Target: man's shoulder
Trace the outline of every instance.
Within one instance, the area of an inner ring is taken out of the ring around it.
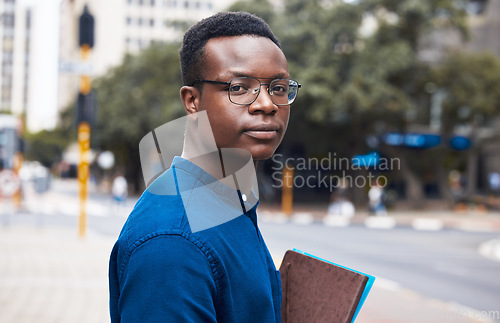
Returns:
[[[170,232],[177,235],[183,233],[189,234],[190,230],[181,196],[176,193],[176,188],[175,183],[171,177],[171,173],[167,171],[145,190],[137,202],[123,227],[118,240],[128,247],[147,236],[158,234],[160,232],[167,234]]]

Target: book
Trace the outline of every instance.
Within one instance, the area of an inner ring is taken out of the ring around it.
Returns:
[[[295,249],[286,251],[280,269],[282,285],[282,305],[281,309],[282,323],[307,322],[324,322],[347,323],[354,322],[375,280],[375,277],[328,261]]]

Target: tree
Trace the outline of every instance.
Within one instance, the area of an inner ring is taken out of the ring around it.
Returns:
[[[438,88],[446,94],[441,106],[441,133],[443,138],[450,139],[458,128],[466,129],[473,146],[461,156],[467,166],[467,186],[466,195],[470,199],[476,190],[478,165],[477,156],[482,144],[481,139],[477,135],[478,128],[488,124],[489,119],[500,114],[500,59],[491,53],[475,53],[451,52],[443,62],[433,70],[433,78]],[[443,152],[443,159],[449,160],[453,157],[458,157]],[[441,177],[440,187],[444,188],[446,179]],[[442,189],[442,194],[449,196],[449,193]]]
[[[60,161],[62,158],[62,154],[76,136],[76,131],[73,125],[73,106],[70,105],[60,113],[58,126],[53,130],[44,130],[37,133],[26,133],[25,140],[26,145],[25,150],[25,158],[28,160],[38,161],[45,166],[50,168],[54,163]]]
[[[124,58],[123,63],[95,82],[95,87],[97,91],[98,113],[97,124],[94,130],[96,140],[101,149],[111,151],[115,154],[117,166],[127,168],[127,176],[134,184],[136,191],[140,190],[144,185],[139,156],[139,142],[149,132],[165,123],[183,115],[183,110],[179,95],[181,84],[180,66],[178,54],[178,44],[154,44],[136,56],[128,55]]]

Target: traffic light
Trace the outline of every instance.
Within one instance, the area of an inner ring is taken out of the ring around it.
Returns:
[[[95,91],[92,91],[87,94],[78,93],[78,95],[76,108],[77,112],[76,113],[76,117],[77,125],[83,122],[87,122],[88,124],[92,126],[94,121],[95,113],[96,100],[95,99]]]
[[[87,46],[91,49],[94,45],[94,18],[90,13],[86,4],[83,12],[79,19],[79,47]]]
[[[91,79],[90,75],[80,75],[80,85],[76,108],[77,123],[86,122],[92,125],[95,107],[95,95],[92,89]],[[90,52],[94,44],[94,18],[90,13],[87,5],[85,5],[82,13],[79,19],[79,44],[81,51],[81,57],[83,61],[89,59]]]

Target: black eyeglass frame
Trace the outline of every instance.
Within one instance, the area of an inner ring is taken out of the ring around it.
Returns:
[[[274,81],[279,80],[283,80],[294,81],[297,85],[297,91],[292,101],[286,104],[278,104],[273,101],[273,104],[280,106],[286,106],[292,104],[295,100],[298,94],[298,90],[302,85],[295,80],[291,79],[274,79],[269,83],[263,83],[258,79],[254,77],[243,76],[239,77],[234,78],[228,82],[208,80],[200,79],[194,80],[190,86],[194,86],[195,83],[208,83],[213,84],[226,85],[230,86],[232,82],[236,79],[244,78],[253,79],[259,82],[259,90],[257,94],[253,100],[249,103],[237,103],[232,100],[230,94],[230,87],[227,91],[228,95],[228,99],[234,104],[241,105],[249,105],[256,101],[260,93],[260,89],[262,85],[268,85],[267,91],[272,99],[273,95],[270,91],[270,86]]]

